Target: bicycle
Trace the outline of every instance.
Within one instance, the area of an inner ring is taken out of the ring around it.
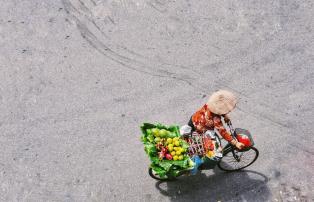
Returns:
[[[238,171],[243,169],[253,164],[257,159],[259,155],[259,152],[257,148],[253,146],[246,147],[244,149],[240,150],[239,150],[234,146],[229,143],[227,145],[223,147],[222,154],[222,158],[219,160],[217,164],[218,168],[224,171],[229,172]],[[148,172],[151,177],[157,180],[163,181],[174,180],[178,177],[188,173],[191,171],[189,170],[184,170],[178,173],[175,177],[173,176],[166,176],[162,178],[155,174],[152,168],[149,168]],[[230,132],[233,137],[233,138],[237,138],[238,133],[239,134],[244,134],[248,136],[251,140],[253,145],[253,140],[251,134],[247,130],[239,128],[234,129],[230,121],[227,125],[228,125]],[[209,170],[215,168],[215,164],[213,168],[209,168],[202,165],[199,168],[200,172],[202,170]],[[220,137],[216,133],[215,135],[219,138],[220,144],[221,145]]]

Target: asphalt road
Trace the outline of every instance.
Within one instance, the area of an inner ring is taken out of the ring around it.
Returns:
[[[194,0],[178,1],[156,0],[31,0],[1,0],[0,12],[0,201],[225,201],[313,201],[314,171],[313,131],[314,119],[314,2],[310,0],[246,1],[238,0]],[[159,183],[149,177],[147,170],[149,161],[143,150],[139,127],[142,122],[157,122],[182,125],[186,123],[192,113],[205,103],[209,94],[218,89],[228,89],[236,93],[241,101],[231,116],[235,126],[250,129],[260,152],[260,158],[244,172],[234,173],[223,173],[217,169],[203,172],[196,176],[184,177],[177,181],[168,183]]]

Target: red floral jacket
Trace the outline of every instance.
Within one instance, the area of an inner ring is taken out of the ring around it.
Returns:
[[[222,116],[212,113],[208,108],[207,104],[204,105],[204,106],[192,115],[192,121],[196,131],[200,133],[204,133],[206,130],[210,130],[217,129],[220,134],[223,138],[229,142],[233,139],[232,137],[227,131],[224,127],[222,122],[221,120]]]

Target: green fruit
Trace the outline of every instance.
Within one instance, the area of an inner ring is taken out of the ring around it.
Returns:
[[[167,137],[171,138],[175,138],[176,136],[176,134],[172,132],[168,131]]]
[[[154,139],[156,143],[160,142],[161,139],[158,137],[157,137]]]
[[[150,131],[152,131],[152,133],[155,137],[159,137],[160,136],[159,131],[159,129],[158,128],[154,128]]]
[[[167,135],[167,130],[163,129],[162,129],[159,131],[160,137],[165,138]]]

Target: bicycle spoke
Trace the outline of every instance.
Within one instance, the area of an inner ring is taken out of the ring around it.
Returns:
[[[234,161],[236,159],[233,157],[229,157],[224,160],[230,160]]]
[[[250,164],[245,161],[240,161],[241,168],[242,167],[243,167],[247,165],[248,164]]]
[[[245,166],[246,165],[243,165],[247,163],[245,162],[241,160],[241,162],[240,160],[237,164],[237,168],[241,168]]]
[[[224,161],[228,162],[229,163],[233,163],[238,162],[233,158],[229,158],[231,159],[225,159]]]
[[[237,165],[239,165],[241,161],[240,161],[236,163],[235,166],[236,169],[241,168]]]
[[[254,153],[252,152],[247,151],[249,152],[245,153],[247,154],[243,156],[244,158],[245,159],[250,160],[255,157],[255,151]]]

